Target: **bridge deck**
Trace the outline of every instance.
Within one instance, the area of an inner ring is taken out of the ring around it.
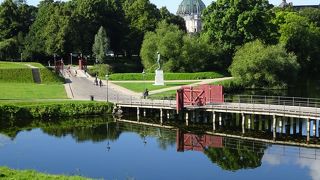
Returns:
[[[314,107],[295,106],[285,105],[262,104],[240,103],[233,103],[225,102],[223,103],[213,103],[208,105],[202,106],[184,106],[188,110],[199,110],[219,112],[239,113],[250,114],[271,115],[289,117],[301,118],[320,119],[320,108]],[[119,101],[115,104],[120,107],[129,107],[157,109],[167,109],[176,110],[176,101],[172,100],[156,100],[140,99],[142,100]]]

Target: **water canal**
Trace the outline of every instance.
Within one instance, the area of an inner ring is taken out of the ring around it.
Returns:
[[[237,122],[237,118],[230,116],[224,116],[223,122],[217,125],[216,133],[220,133],[219,137],[211,132],[212,124],[203,122],[190,122],[189,126],[173,120],[166,120],[163,128],[159,126],[158,120],[147,118],[142,118],[139,123],[134,119],[123,122],[127,117],[122,117],[122,119],[102,118],[74,119],[48,123],[38,122],[31,122],[23,124],[12,124],[0,128],[0,166],[6,166],[16,169],[34,169],[46,173],[76,175],[94,178],[115,179],[135,179],[139,180],[162,179],[258,179],[313,179],[320,179],[320,149],[271,143],[264,140],[272,140],[272,132],[267,123],[259,124],[259,120],[253,122],[252,127],[246,127],[246,133],[242,134],[241,126]],[[283,120],[282,124],[277,125],[277,140],[290,143],[294,142],[307,145],[304,140],[307,133],[303,130],[306,124],[302,120],[302,132],[299,131],[299,125],[289,127],[287,121]],[[310,145],[317,146],[319,138],[318,128],[311,137]]]

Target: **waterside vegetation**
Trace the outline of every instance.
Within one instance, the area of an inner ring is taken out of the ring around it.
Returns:
[[[0,119],[2,124],[11,123],[11,121],[17,121],[25,119],[37,119],[48,120],[57,118],[74,117],[88,116],[103,115],[110,114],[112,111],[113,104],[109,103],[101,102],[79,101],[51,101],[37,102],[35,103],[30,101],[28,102],[0,102],[0,112],[1,116]]]
[[[11,169],[7,167],[0,167],[0,179],[38,179],[57,180],[88,180],[88,178],[86,178],[79,176],[75,176],[57,175],[51,175],[43,173],[40,173],[33,170],[17,170]]]

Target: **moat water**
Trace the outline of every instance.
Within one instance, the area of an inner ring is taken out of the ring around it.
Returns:
[[[91,178],[116,179],[152,180],[175,179],[191,180],[214,179],[268,179],[309,179],[316,180],[320,179],[320,149],[276,144],[246,139],[240,137],[253,137],[268,140],[272,137],[267,122],[260,126],[257,120],[255,127],[247,127],[246,134],[237,136],[241,131],[234,119],[230,119],[218,126],[218,132],[236,136],[234,137],[219,136],[209,133],[212,126],[208,123],[194,122],[187,127],[174,121],[167,121],[165,125],[175,128],[165,128],[142,125],[126,122],[116,122],[111,118],[96,118],[68,120],[48,123],[34,122],[22,125],[18,124],[0,128],[0,166],[6,166],[16,169],[33,169],[41,172],[53,174],[78,175]],[[278,137],[283,141],[304,143],[305,135],[304,131],[299,134],[297,129],[297,135],[293,135],[292,125],[284,128],[278,127]],[[316,130],[312,136],[312,144],[318,144],[319,130]],[[154,125],[158,125],[156,120],[151,120]],[[305,123],[301,123],[304,129]]]

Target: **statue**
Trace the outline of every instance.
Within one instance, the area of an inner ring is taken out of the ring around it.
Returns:
[[[160,70],[161,69],[160,60],[161,56],[159,52],[157,52],[157,56],[158,54],[157,58],[157,62],[158,66],[157,70]]]
[[[164,77],[163,70],[161,70],[161,66],[160,62],[161,56],[159,52],[157,52],[157,61],[158,67],[155,72],[155,84],[153,85],[162,86],[164,85]]]

